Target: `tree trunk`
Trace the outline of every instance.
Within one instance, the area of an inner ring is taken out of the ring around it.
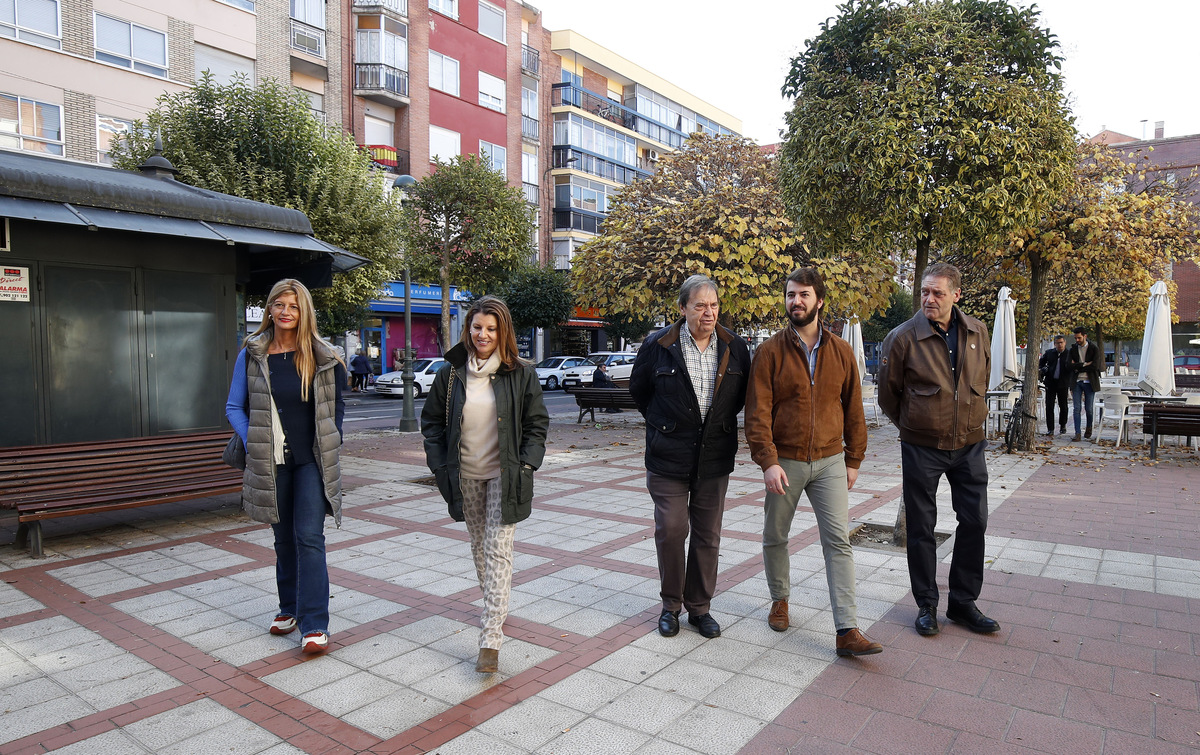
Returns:
[[[1101,363],[1099,370],[1100,376],[1105,376],[1107,367],[1105,356],[1104,334],[1102,325],[1094,324],[1095,337],[1095,341],[1098,351],[1098,358]],[[1094,389],[1098,392],[1100,386],[1094,386]],[[1114,361],[1116,356],[1114,353]]]
[[[444,355],[451,347],[450,312],[450,283],[449,279],[450,257],[448,244],[444,244],[442,254],[442,263],[440,268],[441,294],[441,330],[442,350]]]
[[[927,236],[916,240],[914,263],[914,276],[912,288],[912,310],[914,314],[921,309],[921,299],[920,292],[923,273],[928,263],[930,241]]]
[[[1017,437],[1014,445],[1018,451],[1033,451],[1037,432],[1038,362],[1040,355],[1040,345],[1042,330],[1042,321],[1046,299],[1046,291],[1047,267],[1039,256],[1030,260],[1030,290],[1029,307],[1026,334],[1026,355],[1023,373],[1023,381],[1021,402],[1022,410],[1017,420]]]

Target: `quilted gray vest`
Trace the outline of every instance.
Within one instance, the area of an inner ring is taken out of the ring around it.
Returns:
[[[243,479],[242,505],[247,515],[255,521],[272,524],[279,522],[275,487],[269,370],[267,366],[266,339],[265,334],[246,340],[247,385],[249,400],[249,426],[246,448],[246,466]],[[335,420],[335,410],[338,387],[335,376],[338,359],[323,341],[314,340],[314,356],[318,364],[311,390],[315,401],[316,427],[313,452],[321,472],[328,512],[334,517],[337,527],[341,525],[341,490],[339,458],[341,439]]]

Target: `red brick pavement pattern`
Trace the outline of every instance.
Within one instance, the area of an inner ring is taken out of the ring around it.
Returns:
[[[909,595],[869,631],[886,646],[883,654],[859,659],[840,659],[823,672],[799,698],[742,750],[743,754],[845,752],[904,753],[1167,753],[1200,751],[1200,600],[988,571],[980,606],[1003,624],[997,635],[974,635],[942,618],[942,634],[931,638],[917,636],[911,625],[917,613]],[[1200,477],[1194,457],[1153,463],[1136,459],[1050,463],[1038,469],[990,518],[989,535],[1200,559]],[[943,565],[938,573],[944,581],[949,571]]]

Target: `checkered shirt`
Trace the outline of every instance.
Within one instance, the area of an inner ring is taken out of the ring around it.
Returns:
[[[711,336],[708,347],[704,352],[700,351],[688,329],[686,321],[684,321],[680,330],[680,343],[686,369],[698,401],[701,417],[705,419],[712,402],[718,365],[717,354],[718,350],[716,332]]]

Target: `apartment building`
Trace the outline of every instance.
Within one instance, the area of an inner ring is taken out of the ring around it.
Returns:
[[[528,202],[538,210],[530,253],[543,260],[548,255],[549,237],[542,221],[550,206],[540,187],[550,155],[549,130],[543,127],[549,116],[549,102],[542,74],[542,62],[548,53],[549,35],[542,27],[540,11],[516,0],[348,0],[349,22],[347,69],[354,72],[346,91],[349,130],[386,171],[422,178],[432,170],[435,161],[470,153],[483,157],[515,187],[522,187]],[[373,317],[362,333],[363,344],[372,361],[386,370],[393,365],[404,342],[402,283],[371,304]],[[420,357],[438,354],[436,332],[440,310],[440,286],[414,286],[413,343]]]
[[[132,122],[152,108],[160,94],[184,91],[206,69],[223,83],[242,73],[253,83],[268,77],[292,83],[310,98],[313,110],[328,122],[341,125],[341,47],[343,16],[337,3],[328,8],[325,0],[177,0],[167,3],[121,0],[0,0],[0,148],[23,150],[88,162],[106,163],[112,137],[128,130]]]
[[[549,81],[553,152],[547,187],[554,193],[550,226],[552,258],[557,269],[568,270],[576,250],[602,230],[610,199],[620,188],[653,171],[660,156],[679,148],[690,134],[701,131],[713,134],[740,134],[742,121],[576,32],[568,30],[551,33],[551,53],[542,81]],[[582,354],[615,346],[606,338],[596,312],[579,310],[569,324],[546,335],[545,354]]]

